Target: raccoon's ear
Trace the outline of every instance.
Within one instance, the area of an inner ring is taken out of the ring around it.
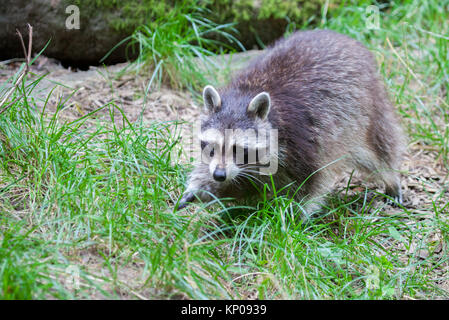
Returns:
[[[270,110],[271,105],[271,101],[270,96],[267,92],[261,92],[252,99],[248,106],[247,111],[249,113],[255,114],[258,117],[262,120],[266,119]]]
[[[208,85],[204,88],[203,92],[203,96],[204,106],[206,111],[211,112],[217,111],[220,109],[221,105],[221,99],[219,94],[216,89],[212,86]]]

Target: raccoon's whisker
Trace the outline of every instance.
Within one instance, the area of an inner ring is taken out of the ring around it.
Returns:
[[[236,177],[230,180],[230,183],[237,186],[241,186],[241,185],[243,181],[242,182],[239,178],[241,177],[237,176]]]
[[[243,182],[243,181],[239,179],[235,179],[235,180],[234,184],[239,187],[241,187]]]
[[[257,184],[262,185],[264,185],[264,182],[260,180],[250,176],[251,177],[245,176],[246,179],[254,182]]]
[[[248,168],[251,169],[256,168],[260,168],[260,165],[256,165],[252,164],[251,165],[249,164],[245,164],[240,166],[242,167],[240,168],[244,169]]]
[[[258,171],[252,170],[248,170],[244,169],[246,170],[241,170],[244,172],[257,174],[257,175],[261,173]]]
[[[240,176],[241,176],[251,179],[255,180],[263,185],[265,183],[258,178],[248,173],[244,172],[240,172],[239,175]]]
[[[255,179],[260,173],[261,172],[254,170],[248,169],[244,169],[240,171],[243,173],[245,173],[251,176],[254,176],[254,177]],[[256,175],[255,177],[254,175]]]

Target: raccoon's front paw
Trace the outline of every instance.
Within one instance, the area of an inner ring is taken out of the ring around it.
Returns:
[[[186,207],[187,206],[192,202],[195,200],[195,196],[192,192],[188,192],[183,195],[178,204],[177,208],[175,208],[175,211],[179,210]]]

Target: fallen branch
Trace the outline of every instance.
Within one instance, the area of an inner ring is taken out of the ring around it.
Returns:
[[[22,35],[18,29],[15,29],[20,39],[22,47],[24,52],[25,60],[25,66],[21,73],[18,77],[14,84],[11,88],[6,94],[2,101],[0,103],[0,108],[4,106],[6,102],[14,91],[16,90],[22,81],[26,74],[28,74],[31,62],[32,44],[32,38],[33,30],[32,26],[28,23],[29,36],[28,51],[26,49]],[[1,115],[4,112],[18,100],[24,96],[24,94],[13,101],[4,107],[0,112]]]

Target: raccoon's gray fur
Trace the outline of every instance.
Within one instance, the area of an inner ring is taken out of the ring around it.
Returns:
[[[378,74],[374,57],[361,43],[346,36],[328,30],[315,30],[295,33],[286,39],[281,39],[254,60],[225,87],[217,91],[211,85],[205,88],[203,94],[205,111],[201,117],[201,131],[213,128],[221,132],[230,129],[278,130],[278,171],[272,176],[277,190],[289,185],[290,195],[301,185],[295,196],[298,200],[306,200],[306,216],[321,208],[323,195],[330,191],[336,178],[343,172],[354,169],[384,184],[387,194],[395,198],[398,203],[402,201],[400,178],[398,173],[404,142],[399,123],[382,81]],[[179,204],[179,209],[196,198],[203,200],[211,199],[210,194],[220,197],[233,197],[238,200],[260,195],[264,182],[271,186],[270,177],[263,175],[255,175],[254,170],[259,164],[247,165],[225,164],[220,155],[213,164],[199,163],[191,174],[188,186]],[[207,141],[203,141],[203,147],[207,147]],[[216,145],[216,150],[224,146]]]

